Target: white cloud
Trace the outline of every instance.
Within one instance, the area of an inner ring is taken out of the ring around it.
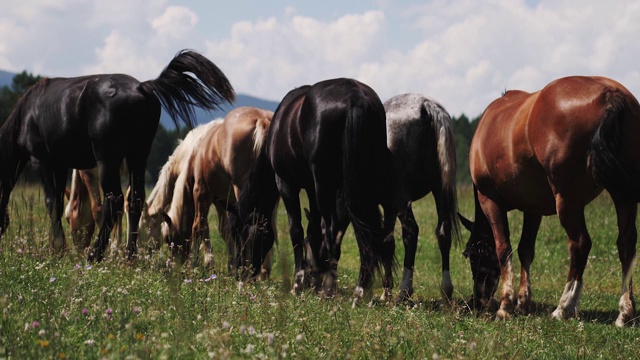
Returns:
[[[452,0],[349,3],[349,11],[334,7],[328,12],[321,2],[249,7],[244,2],[228,3],[224,9],[214,4],[187,0],[96,1],[86,0],[25,0],[0,6],[0,68],[13,71],[27,70],[46,75],[67,76],[101,72],[128,73],[142,80],[155,77],[178,50],[188,47],[202,51],[224,71],[239,92],[277,100],[294,87],[334,77],[354,77],[371,85],[383,99],[404,92],[421,92],[440,100],[455,116],[463,112],[475,117],[505,89],[538,90],[555,78],[576,74],[594,74],[612,77],[626,85],[633,93],[640,94],[640,74],[638,70],[640,21],[640,1],[609,2],[585,0],[578,4],[571,0],[488,0],[484,1]]]

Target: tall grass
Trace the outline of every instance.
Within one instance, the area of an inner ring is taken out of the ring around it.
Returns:
[[[216,232],[212,231],[217,271],[177,266],[170,261],[165,249],[152,255],[144,253],[131,264],[120,254],[109,254],[102,263],[88,264],[85,255],[71,247],[69,253],[61,257],[53,255],[48,240],[49,222],[40,188],[18,188],[13,192],[10,207],[12,222],[0,245],[0,358],[24,359],[127,358],[179,359],[230,358],[544,358],[631,358],[640,354],[640,330],[636,327],[619,329],[614,326],[621,283],[621,273],[615,242],[617,232],[615,214],[610,199],[604,194],[588,207],[587,220],[594,242],[585,275],[585,286],[578,318],[564,321],[552,320],[550,316],[560,297],[568,269],[568,252],[566,238],[555,217],[544,218],[538,239],[532,270],[534,311],[528,316],[517,316],[507,321],[496,321],[493,314],[470,312],[465,305],[471,294],[472,285],[468,263],[462,255],[463,244],[453,248],[451,256],[455,306],[444,305],[439,296],[440,258],[434,234],[436,213],[431,196],[413,205],[421,232],[416,263],[414,305],[375,302],[352,307],[352,293],[357,279],[358,253],[351,230],[345,237],[339,269],[339,291],[334,299],[321,299],[308,290],[298,297],[290,293],[293,264],[285,211],[281,207],[279,218],[279,241],[272,276],[266,281],[239,286],[235,279],[226,276],[226,249]],[[460,187],[460,211],[469,217],[473,214],[473,199],[470,187]],[[514,249],[521,229],[522,216],[511,212],[510,218]],[[403,252],[397,225],[397,257],[401,261]],[[378,282],[374,290],[379,296],[382,290]],[[514,255],[516,270],[519,265]]]

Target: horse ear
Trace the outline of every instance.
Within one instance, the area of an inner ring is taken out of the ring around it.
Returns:
[[[472,230],[474,223],[470,220],[465,217],[459,213],[458,214],[459,219],[462,224],[467,230],[472,231]]]

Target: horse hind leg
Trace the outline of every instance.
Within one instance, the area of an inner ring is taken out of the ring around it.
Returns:
[[[556,206],[560,222],[567,234],[569,242],[570,260],[570,266],[566,284],[558,306],[551,316],[558,319],[570,318],[577,315],[579,302],[583,286],[583,275],[586,265],[592,242],[587,230],[584,214],[584,206],[573,204],[565,199],[560,195],[556,195]]]
[[[637,215],[637,203],[627,201],[623,196],[613,196],[616,209],[619,234],[617,240],[617,245],[619,257],[622,267],[622,294],[619,303],[619,315],[615,323],[616,326],[621,327],[632,323],[635,315],[635,303],[632,291],[632,272],[634,267],[636,250],[637,236],[637,231],[635,223]]]
[[[417,250],[417,245],[419,230],[418,226],[412,211],[411,202],[407,202],[406,206],[401,207],[398,215],[402,228],[402,234],[404,249],[405,249],[402,280],[397,300],[400,302],[410,299],[414,291],[413,286],[413,278],[415,261],[415,257]]]
[[[532,294],[530,276],[530,267],[534,259],[535,253],[535,242],[541,221],[542,217],[538,215],[533,215],[525,212],[524,216],[522,234],[518,249],[518,256],[521,263],[521,274],[516,309],[516,313],[527,314],[529,311]]]
[[[48,165],[40,163],[39,161],[33,161],[33,163],[40,172],[44,187],[46,206],[48,210],[50,218],[51,236],[52,247],[56,253],[62,253],[66,251],[67,245],[62,226],[61,220],[64,208],[64,192],[66,184],[67,174],[67,169],[51,169]]]

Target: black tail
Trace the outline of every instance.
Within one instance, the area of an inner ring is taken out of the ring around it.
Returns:
[[[636,201],[640,201],[640,173],[629,164],[625,163],[625,151],[623,139],[624,132],[623,128],[625,111],[629,105],[628,100],[620,90],[607,88],[602,95],[606,106],[605,114],[592,139],[588,162],[592,174],[598,183],[602,185],[610,192],[628,197]],[[627,134],[632,137],[636,134]]]
[[[235,91],[224,74],[219,68],[205,57],[193,51],[187,50],[181,50],[173,59],[157,79],[144,82],[140,84],[143,91],[150,94],[155,94],[176,125],[178,127],[178,118],[182,119],[185,124],[192,128],[196,122],[193,106],[197,106],[211,111],[219,107],[224,101],[231,103],[235,100]]]
[[[391,187],[384,179],[393,171],[391,166],[381,171],[385,164],[391,165],[391,157],[386,146],[386,116],[381,102],[379,106],[375,102],[362,94],[353,96],[349,103],[343,139],[343,153],[344,197],[349,217],[353,224],[355,233],[360,246],[361,256],[366,256],[368,263],[379,269],[382,262],[383,243],[384,239],[383,228],[383,218],[378,207],[383,191],[392,191]]]

